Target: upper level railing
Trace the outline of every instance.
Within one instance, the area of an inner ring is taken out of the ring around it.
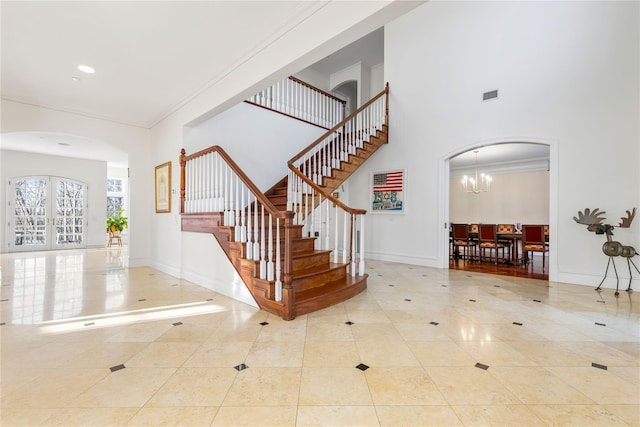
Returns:
[[[340,122],[345,117],[346,105],[345,101],[308,83],[291,76],[284,80],[280,81],[250,97],[246,102],[282,113],[291,117],[328,129]]]

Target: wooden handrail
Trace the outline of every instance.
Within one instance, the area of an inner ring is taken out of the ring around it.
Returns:
[[[217,152],[251,191],[259,202],[266,208],[266,210],[276,218],[286,218],[287,216],[284,211],[279,211],[254,183],[247,176],[231,158],[221,147],[216,145],[199,151],[193,154],[186,156],[184,148],[181,151],[180,159],[181,171],[181,214],[184,214],[184,167],[181,167],[188,161],[212,152]]]
[[[297,154],[287,163],[291,166],[296,161],[337,130],[342,127],[355,116],[381,97],[386,95],[386,101],[387,105],[385,111],[385,124],[388,124],[388,100],[389,84],[387,83],[384,90],[368,101],[340,122],[330,129],[324,134],[318,138]]]
[[[288,167],[294,174],[302,179],[309,186],[345,211],[353,215],[366,214],[367,210],[350,208],[332,195],[326,192],[298,169],[293,163],[303,156],[317,145],[323,141],[337,130],[342,127],[350,120],[382,96],[386,96],[385,119],[385,124],[388,124],[388,101],[389,85],[387,82],[384,90],[364,104],[342,121],[329,130],[300,152],[290,160],[288,162]]]

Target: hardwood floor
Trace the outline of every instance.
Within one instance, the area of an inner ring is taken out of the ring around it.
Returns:
[[[536,279],[548,281],[548,261],[543,272],[541,259],[536,258],[533,263],[530,263],[526,268],[521,265],[506,264],[502,263],[488,262],[469,261],[462,259],[450,260],[449,267],[451,269],[477,272],[482,273],[501,275],[515,277],[520,277]]]

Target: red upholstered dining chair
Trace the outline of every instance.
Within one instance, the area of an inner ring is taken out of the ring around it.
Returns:
[[[468,260],[470,259],[466,252],[468,247],[470,251],[473,250],[473,255],[475,258],[477,243],[471,239],[469,233],[469,226],[466,224],[452,224],[452,235],[454,251],[454,255],[456,248],[462,247],[464,252],[464,258]]]
[[[545,267],[545,254],[549,250],[546,242],[545,229],[545,225],[523,225],[523,237],[522,235],[523,252],[525,255],[525,267],[529,262],[529,252],[538,252],[542,253],[543,261],[543,272]]]
[[[498,242],[497,237],[497,224],[479,224],[479,245],[480,259],[482,262],[486,249],[490,249],[490,255],[489,259],[491,260],[491,250],[495,250],[495,262],[498,263],[498,249],[502,249],[502,258],[505,259],[505,244]]]

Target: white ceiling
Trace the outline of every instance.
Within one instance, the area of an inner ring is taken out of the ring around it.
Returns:
[[[72,112],[147,128],[152,126],[209,85],[229,73],[287,32],[307,19],[330,2],[322,1],[124,1],[73,1],[63,2],[1,1],[2,98]],[[79,64],[89,65],[97,69],[94,75],[84,74],[76,69]]]
[[[453,175],[457,175],[468,174],[476,165],[491,173],[504,173],[516,171],[535,170],[547,170],[550,157],[550,149],[548,145],[532,143],[514,142],[483,146],[479,148],[462,153],[450,159],[450,170]],[[476,151],[477,149],[477,162],[475,150]]]

